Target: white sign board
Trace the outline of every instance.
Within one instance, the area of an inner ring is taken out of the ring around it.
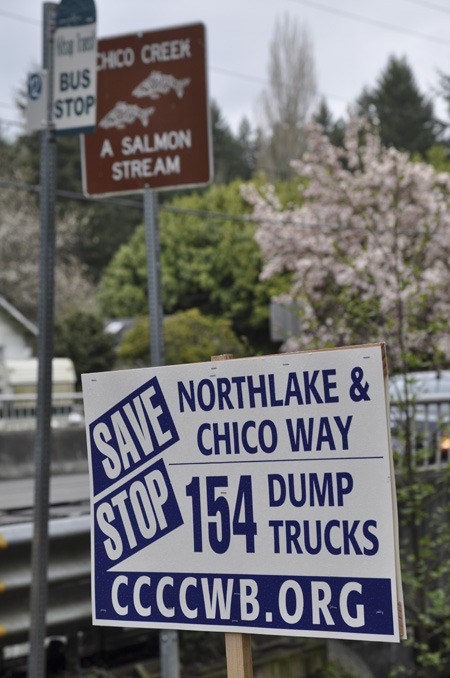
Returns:
[[[384,345],[377,344],[345,349],[83,375],[83,386],[91,481],[93,622],[98,625],[204,630],[388,641],[398,641],[404,631],[397,534],[395,489],[390,444]]]
[[[97,71],[96,22],[95,3],[91,0],[62,0],[57,8],[56,21],[56,28],[54,36],[53,102],[53,123],[58,134],[76,134],[94,131],[96,123],[96,93]]]
[[[47,101],[48,97],[47,76],[47,70],[30,73],[27,79],[27,96],[26,119],[26,133],[28,134],[45,129],[47,122]]]

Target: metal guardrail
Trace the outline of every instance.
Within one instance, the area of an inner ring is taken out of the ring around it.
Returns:
[[[442,394],[426,394],[416,397],[407,405],[391,397],[391,423],[394,451],[400,452],[402,444],[401,435],[402,423],[408,414],[412,423],[412,441],[413,451],[420,460],[421,465],[436,465],[447,461],[450,451],[450,393]],[[36,423],[36,394],[0,394],[0,432],[34,429]],[[66,393],[53,393],[52,398],[52,428],[67,428],[84,425],[83,397],[81,392],[68,392]]]
[[[91,597],[90,578],[91,574],[90,551],[90,516],[80,516],[49,521],[48,603],[47,612],[47,635],[63,635],[87,626],[91,625]],[[30,625],[31,549],[33,527],[31,523],[0,527],[0,647],[21,643],[28,639]]]

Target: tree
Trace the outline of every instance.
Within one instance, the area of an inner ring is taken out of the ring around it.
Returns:
[[[102,319],[96,314],[92,312],[86,312],[76,307],[72,307],[59,316],[55,324],[54,347],[54,356],[61,356],[70,358],[74,364],[77,377],[77,389],[81,384],[81,374],[91,372],[98,372],[112,369],[115,361],[115,355],[112,335],[105,333]]]
[[[270,297],[281,290],[279,280],[260,283],[261,260],[258,248],[254,240],[255,225],[243,218],[250,208],[240,196],[241,183],[236,181],[228,186],[211,186],[207,191],[177,198],[160,212],[162,283],[165,314],[196,307],[205,315],[229,319],[237,336],[246,338],[254,351],[273,350],[269,338],[269,309]],[[147,288],[146,254],[144,229],[142,225],[136,231],[129,243],[119,250],[104,275],[99,290],[99,302],[105,314],[112,316],[131,316],[147,314],[146,292]],[[225,215],[237,215],[237,219],[229,218]]]
[[[81,197],[81,173],[80,142],[78,136],[62,136],[57,138],[57,191],[56,214],[58,220],[64,222],[68,218],[72,227],[70,235],[61,245],[64,251],[64,255],[78,261],[86,276],[95,284],[115,252],[122,243],[127,241],[142,218],[142,209],[118,204],[114,198],[95,203],[86,203]],[[31,187],[39,187],[40,140],[38,134],[19,137],[12,145],[10,153],[12,160],[4,163],[8,169],[8,180],[27,184]],[[28,200],[38,209],[38,191],[30,192]]]
[[[419,154],[424,158],[427,152],[437,141],[440,128],[434,115],[432,103],[419,91],[412,71],[405,58],[399,58],[391,56],[385,69],[381,74],[375,87],[364,89],[357,102],[359,112],[374,117],[379,124],[381,141],[386,147],[393,146],[397,149]]]
[[[243,149],[239,139],[235,138],[228,124],[223,117],[217,104],[213,101],[211,104],[211,119],[214,169],[214,183],[219,184],[228,183],[234,179],[238,178],[248,178],[251,172],[251,168],[247,164]]]
[[[165,364],[168,365],[209,361],[213,355],[228,353],[237,358],[246,355],[246,347],[236,336],[231,327],[230,321],[222,318],[214,318],[203,315],[198,309],[193,308],[186,311],[180,311],[164,319]],[[119,350],[119,356],[125,363],[139,366],[148,365],[149,357],[149,325],[148,318],[144,317],[126,334]]]
[[[252,130],[249,120],[245,116],[240,123],[238,134],[238,140],[240,145],[243,164],[243,170],[241,178],[247,180],[251,178],[255,171],[257,166],[257,160],[258,150],[260,146],[260,131]]]
[[[302,27],[291,17],[287,14],[277,20],[271,42],[268,72],[268,84],[262,94],[262,111],[265,140],[259,166],[267,172],[286,176],[290,175],[290,160],[300,156],[304,146],[304,131],[315,100],[316,92],[315,70],[313,57],[312,44],[306,29]]]
[[[37,319],[39,284],[39,214],[34,201],[27,193],[5,190],[0,193],[0,238],[2,245],[0,249],[0,288],[4,296],[32,321]],[[93,304],[95,296],[93,286],[87,279],[82,266],[67,250],[67,244],[73,231],[75,217],[68,213],[64,219],[59,221],[57,230],[55,280],[55,304],[57,314],[75,299],[80,299],[84,305]]]
[[[291,348],[309,349],[386,340],[393,369],[405,375],[412,369],[450,364],[449,320],[450,255],[450,175],[421,162],[412,162],[407,154],[385,146],[364,120],[352,118],[347,127],[343,149],[334,147],[319,125],[313,125],[307,139],[307,151],[295,167],[302,182],[300,186],[304,201],[300,207],[283,210],[271,186],[264,192],[252,188],[246,192],[260,225],[256,235],[264,261],[263,277],[268,278],[283,271],[292,271],[293,279],[288,298],[300,308],[301,334]],[[400,514],[407,546],[402,559],[405,574],[407,615],[414,655],[413,675],[419,677],[447,675],[450,667],[448,586],[450,579],[448,563],[448,475],[442,474],[434,485],[444,498],[438,510],[429,510],[433,483],[422,473],[416,472],[417,464],[412,445],[413,420],[405,418],[404,446],[398,467]],[[404,400],[409,403],[408,380],[404,379]]]
[[[341,119],[334,121],[332,114],[327,104],[325,99],[322,99],[316,112],[313,117],[313,121],[322,126],[324,132],[329,138],[333,145],[339,146],[343,146],[345,131],[345,122]]]
[[[378,136],[360,119],[349,121],[343,149],[334,147],[319,126],[312,126],[308,141],[308,151],[295,167],[302,180],[309,182],[301,187],[304,204],[283,212],[271,187],[264,196],[253,189],[249,197],[253,203],[255,216],[261,223],[256,234],[265,264],[263,272],[265,279],[284,270],[293,271],[294,281],[290,293],[301,308],[302,335],[298,338],[299,346],[311,348],[337,342],[345,344],[385,339],[390,347],[391,358],[396,369],[408,369],[449,363],[448,321],[450,304],[447,292],[450,282],[448,229],[450,225],[449,203],[450,174],[437,172],[428,164],[410,161],[407,154],[383,147]]]

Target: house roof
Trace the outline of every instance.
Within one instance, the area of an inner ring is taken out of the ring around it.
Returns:
[[[2,309],[25,329],[36,337],[38,334],[38,327],[34,323],[30,321],[15,307],[2,296],[0,294],[0,309]]]

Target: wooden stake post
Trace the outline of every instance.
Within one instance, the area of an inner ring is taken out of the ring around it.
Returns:
[[[252,657],[251,638],[251,634],[231,633],[225,633],[226,654],[227,664],[227,672],[228,678],[253,678],[253,668]]]
[[[227,668],[227,674],[228,678],[253,678],[253,664],[252,659],[251,634],[234,633],[228,632],[225,637]],[[210,357],[212,361],[217,361],[233,359],[233,354],[224,354]]]

